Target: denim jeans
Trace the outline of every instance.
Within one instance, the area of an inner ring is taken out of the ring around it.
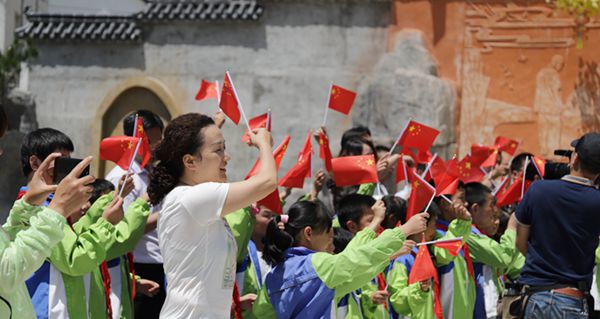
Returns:
[[[525,312],[524,318],[527,319],[579,319],[588,318],[588,308],[585,300],[572,297],[550,291],[534,293],[529,299]]]

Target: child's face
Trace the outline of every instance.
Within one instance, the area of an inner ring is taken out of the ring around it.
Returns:
[[[374,213],[372,209],[370,208],[366,209],[365,209],[363,214],[359,222],[359,231],[362,230],[370,225],[374,218]]]
[[[436,234],[436,230],[437,216],[433,215],[435,216],[430,217],[428,223],[427,222],[427,227],[425,231],[425,239],[426,241],[430,241],[434,239]]]
[[[488,193],[486,196],[486,201],[481,205],[475,205],[472,209],[473,222],[478,228],[490,236],[494,235],[498,231],[499,223],[499,210],[496,209],[495,204],[494,196]]]

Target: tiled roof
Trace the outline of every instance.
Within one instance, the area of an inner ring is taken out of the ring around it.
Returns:
[[[76,40],[105,41],[109,40],[118,41],[137,41],[141,40],[142,31],[140,25],[135,20],[128,17],[95,16],[79,15],[61,15],[39,14],[29,14],[27,16],[29,23],[19,28],[15,31],[17,36],[21,38],[46,39],[51,40]]]
[[[246,20],[259,20],[264,8],[254,0],[205,0],[201,1],[185,0],[179,0],[170,2],[160,2],[156,1],[148,2],[144,11],[129,16],[73,15],[39,14],[26,13],[28,23],[18,28],[15,32],[17,37],[47,40],[100,41],[142,41],[142,26],[148,23],[178,20],[183,21]]]
[[[189,1],[167,2],[149,2],[144,11],[135,15],[137,19],[146,21],[185,20],[258,20],[263,12],[263,7],[252,0],[231,0],[222,2],[208,1],[197,2]]]

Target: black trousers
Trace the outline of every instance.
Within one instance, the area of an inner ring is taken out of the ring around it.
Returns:
[[[151,280],[157,282],[160,286],[160,292],[153,297],[149,297],[142,294],[138,293],[134,301],[134,317],[137,319],[147,319],[158,318],[166,297],[165,276],[163,266],[162,264],[152,264],[134,263],[136,275],[140,276],[143,279]]]

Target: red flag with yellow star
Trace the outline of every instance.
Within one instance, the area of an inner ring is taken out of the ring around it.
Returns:
[[[374,155],[365,155],[361,156],[349,156],[332,159],[332,165],[333,177],[337,187],[356,185],[368,183],[378,183],[378,177]]]
[[[275,160],[277,173],[279,171],[280,165],[283,158],[288,147],[290,139],[290,135],[287,135],[279,146],[274,150],[273,155]],[[247,179],[253,176],[257,173],[260,166],[259,164],[261,159],[257,159],[255,163],[245,179]]]
[[[100,144],[100,159],[112,161],[124,170],[128,170],[132,158],[137,144],[140,138],[136,137],[122,136],[111,136],[113,137],[108,137],[102,140]]]
[[[298,162],[288,171],[284,177],[280,179],[279,186],[284,187],[299,188],[303,188],[305,178],[310,176],[311,166],[311,161],[312,149],[311,138],[312,132],[309,132],[302,149],[298,156]]]
[[[319,154],[320,158],[322,158],[325,164],[326,169],[328,172],[332,171],[332,163],[331,165],[332,157],[331,151],[330,149],[328,137],[322,132],[319,132],[320,151]]]
[[[502,207],[508,205],[513,204],[521,200],[522,200],[522,196],[528,189],[532,182],[528,180],[524,180],[522,172],[517,179],[509,186],[504,190],[500,192],[497,196],[496,207]]]
[[[425,125],[411,120],[408,124],[407,127],[399,139],[398,144],[403,146],[403,148],[411,147],[419,150],[425,152],[427,152],[433,144],[434,141],[440,132],[435,129]]]
[[[434,243],[434,247],[435,246],[439,248],[445,249],[453,256],[457,256],[460,251],[462,247],[462,240],[460,239],[453,239],[451,240],[446,240]]]
[[[135,131],[134,136],[142,139],[142,143],[138,151],[138,155],[143,158],[140,164],[143,169],[151,158],[151,149],[148,138],[145,132],[141,118],[138,117],[137,126]]]
[[[217,99],[218,101],[218,87],[216,82],[211,82],[203,80],[202,79],[201,84],[201,85],[195,97],[195,99],[199,101],[207,99]]]
[[[252,130],[260,128],[268,128],[266,129],[270,131],[269,115],[269,113],[265,113],[258,116],[249,119],[249,125]],[[250,140],[248,133],[248,132],[247,128],[242,138],[243,143],[248,143]]]
[[[224,79],[219,106],[223,113],[229,117],[236,125],[239,124],[240,118],[241,116],[239,108],[240,103],[232,81],[229,72],[226,72]]]
[[[449,165],[449,173],[456,176],[465,183],[476,182],[481,182],[485,175],[476,164],[473,163],[471,156],[467,155],[459,162],[451,167]]]
[[[543,159],[537,156],[533,156],[532,160],[533,164],[541,178],[543,178],[545,174],[545,169],[546,161]]]
[[[352,107],[357,94],[356,93],[336,85],[332,85],[330,93],[329,105],[328,106],[329,108],[344,114],[348,115]]]
[[[436,192],[436,189],[412,170],[408,168],[406,169],[408,181],[411,186],[411,191],[410,196],[408,202],[408,206],[406,216],[406,220],[408,220],[413,216],[421,212],[435,196]]]
[[[511,155],[514,155],[520,143],[515,140],[500,136],[498,136],[495,141],[494,145],[499,151],[503,151]]]
[[[495,166],[498,152],[496,148],[492,147],[489,147],[481,145],[473,144],[471,147],[471,157],[472,161],[475,166],[482,167],[486,168]]]
[[[432,177],[435,179],[435,177],[445,173],[447,169],[446,163],[445,163],[443,159],[436,155],[430,167],[429,171]]]
[[[440,298],[439,283],[438,274],[431,257],[427,245],[420,245],[410,272],[408,280],[409,285],[427,280],[432,279],[434,283],[434,311],[436,318],[441,319],[443,318],[443,316]]]

